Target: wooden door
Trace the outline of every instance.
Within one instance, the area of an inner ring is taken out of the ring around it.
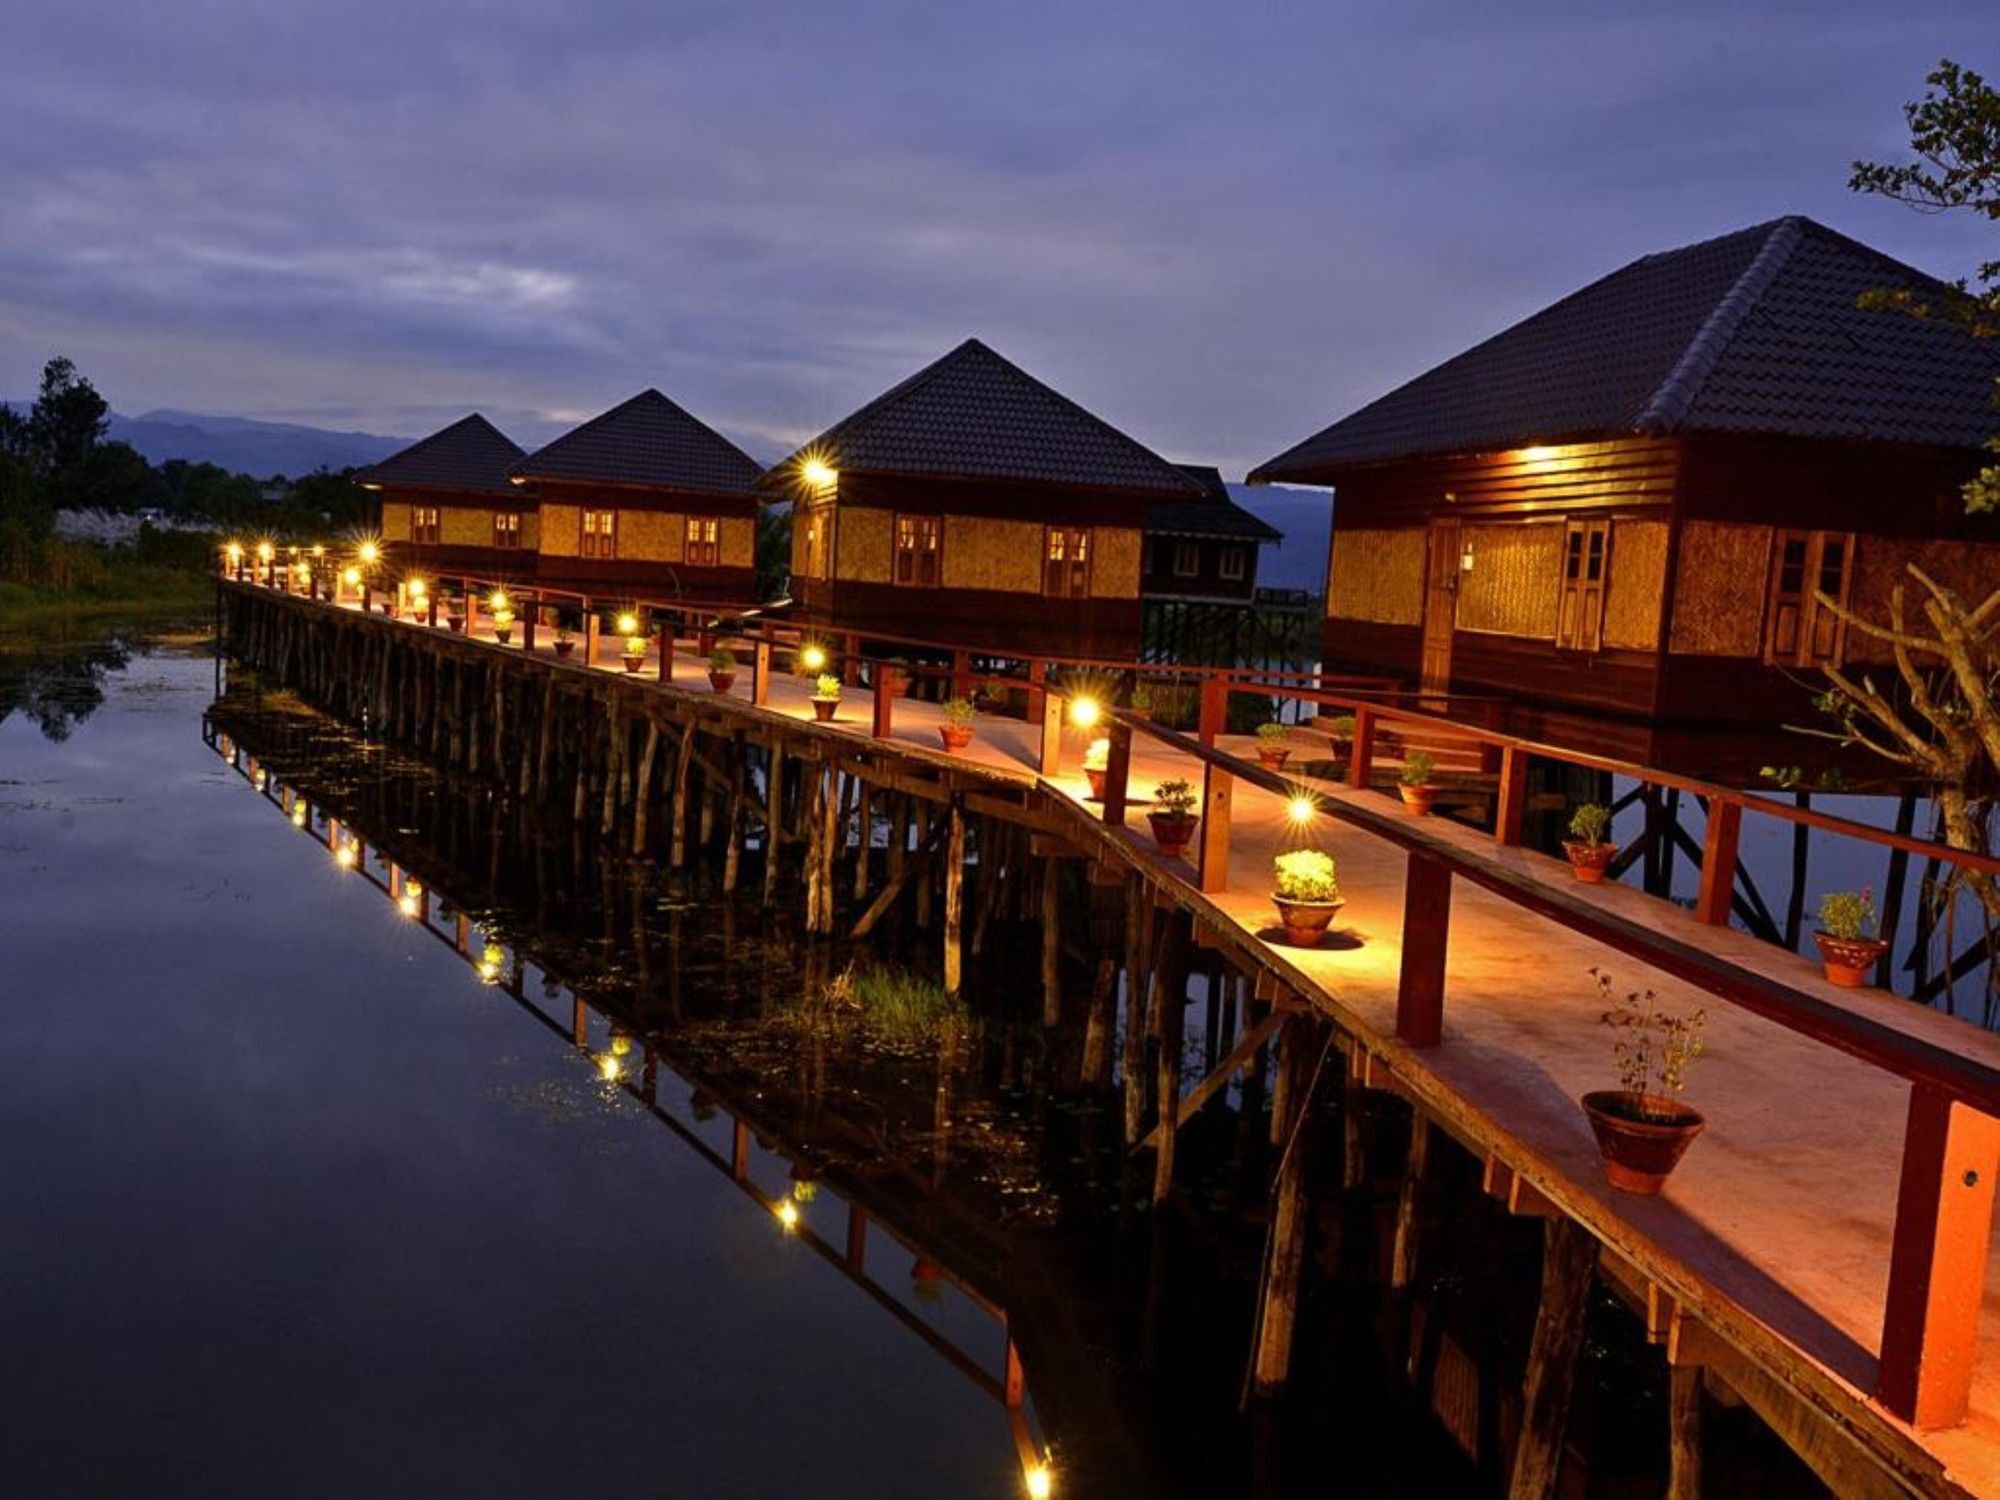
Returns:
[[[1460,565],[1460,523],[1455,519],[1434,519],[1429,523],[1420,682],[1421,690],[1427,693],[1446,693],[1450,689],[1452,646]]]

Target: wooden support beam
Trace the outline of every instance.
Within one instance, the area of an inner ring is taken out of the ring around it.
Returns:
[[[1572,1395],[1577,1357],[1581,1344],[1598,1252],[1597,1241],[1581,1226],[1563,1217],[1545,1221],[1540,1303],[1529,1347],[1521,1431],[1516,1445],[1508,1500],[1548,1500],[1555,1494]]]
[[[1376,732],[1376,717],[1373,710],[1365,706],[1357,709],[1347,778],[1350,785],[1359,789],[1366,789],[1371,778]]]
[[[1482,1178],[1482,1189],[1485,1195],[1501,1203],[1510,1215],[1521,1217],[1550,1218],[1559,1212],[1553,1203],[1509,1165],[1497,1156],[1489,1153],[1485,1159]]]
[[[1283,1083],[1284,1096],[1296,1102],[1285,1121],[1274,1190],[1267,1269],[1259,1308],[1252,1384],[1259,1397],[1270,1397],[1282,1390],[1288,1378],[1300,1284],[1306,1256],[1306,1232],[1309,1219],[1310,1156],[1313,1148],[1309,1082],[1314,1063],[1311,1047],[1313,1024],[1306,1016],[1289,1016],[1279,1036],[1277,1076]]]
[[[1411,1046],[1428,1047],[1440,1044],[1447,960],[1452,877],[1449,865],[1413,851],[1407,857],[1406,889],[1396,1024],[1396,1035]]]
[[[1911,1089],[1890,1265],[1877,1393],[1894,1414],[1924,1430],[1955,1426],[1964,1421],[1970,1394],[1993,1216],[1996,1178],[2000,1178],[2000,1122],[1923,1085]]]
[[[871,713],[871,736],[878,739],[890,739],[893,729],[894,705],[894,692],[900,674],[879,662],[872,670]]]
[[[1046,859],[1040,869],[1040,891],[1042,1022],[1046,1028],[1060,1024],[1062,1005],[1061,968],[1062,938],[1062,863]]]
[[[944,988],[950,994],[958,994],[962,986],[962,945],[963,889],[965,851],[964,811],[959,801],[955,798],[948,808],[944,852],[944,917],[943,954]]]
[[[1234,776],[1224,768],[1210,764],[1204,767],[1202,820],[1197,833],[1197,886],[1204,893],[1218,893],[1228,888]]]
[[[755,644],[752,660],[751,702],[756,706],[764,706],[768,704],[772,668],[772,646],[768,639],[760,639]]]
[[[1142,880],[1128,880],[1125,941],[1125,986],[1126,998],[1121,1069],[1123,1100],[1124,1137],[1128,1147],[1137,1143],[1143,1126],[1145,1093],[1143,1059],[1148,1007],[1148,987],[1145,961],[1152,948],[1153,904]]]
[[[763,902],[766,907],[774,906],[779,876],[783,821],[782,792],[785,770],[785,753],[781,745],[774,743],[768,753],[766,768],[766,789],[762,841],[764,861]]]
[[[1108,754],[1103,778],[1102,817],[1105,824],[1114,827],[1125,827],[1132,751],[1132,732],[1128,725],[1114,722],[1108,729]]]
[[[1717,796],[1709,800],[1695,915],[1698,921],[1712,925],[1729,925],[1736,878],[1742,811],[1741,803]]]
[[[1392,1291],[1406,1291],[1414,1280],[1423,1182],[1427,1169],[1431,1129],[1429,1119],[1420,1112],[1413,1112],[1409,1143],[1399,1196],[1391,1248],[1389,1284]]]
[[[1499,767],[1494,839],[1502,847],[1518,846],[1522,840],[1528,790],[1529,755],[1525,748],[1509,743],[1502,748]]]
[[[1157,1054],[1156,1121],[1152,1135],[1155,1151],[1154,1206],[1157,1210],[1171,1195],[1179,1119],[1179,1101],[1191,917],[1184,909],[1169,912],[1164,922],[1156,974]]]
[[[1231,1077],[1244,1068],[1285,1021],[1289,1012],[1274,1010],[1246,1029],[1231,1052],[1219,1062],[1211,1072],[1181,1098],[1176,1118],[1178,1125],[1185,1126],[1216,1093],[1226,1086]],[[1157,1123],[1139,1144],[1143,1147],[1153,1147],[1157,1142],[1160,1128]]]
[[[942,822],[933,825],[914,855],[906,860],[898,871],[890,877],[857,922],[851,936],[855,941],[866,937],[891,907],[898,896],[913,880],[927,874],[947,825]]]
[[[1043,691],[1041,695],[1040,729],[1040,743],[1037,769],[1041,776],[1051,778],[1060,774],[1062,762],[1061,749],[1065,701],[1055,693]],[[1044,666],[1038,662],[1035,667]]]

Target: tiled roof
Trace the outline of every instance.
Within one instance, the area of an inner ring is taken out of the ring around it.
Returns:
[[[964,479],[1004,480],[1130,490],[1166,495],[1191,493],[1194,483],[1165,460],[1009,362],[976,339],[969,340],[840,421],[764,476],[769,488],[791,483],[798,463],[811,455],[837,470]]]
[[[572,479],[662,486],[676,489],[746,493],[752,490],[763,467],[719,433],[699,421],[655,389],[648,389],[586,422],[514,464],[512,474],[522,478]]]
[[[1316,480],[1337,465],[1426,454],[1492,450],[1574,438],[1639,433],[1736,432],[1971,447],[2000,425],[1991,403],[2000,366],[2000,341],[1977,341],[1944,324],[1857,307],[1860,294],[1878,286],[1941,291],[1936,280],[1804,217],[1788,217],[1687,247],[1646,256],[1420,376],[1261,466],[1250,480]]]
[[[522,449],[476,412],[359,472],[357,481],[370,486],[402,486],[471,491],[508,491],[508,467],[522,455]]]
[[[1262,543],[1282,541],[1282,533],[1234,501],[1217,467],[1179,464],[1178,468],[1203,489],[1200,496],[1155,500],[1148,508],[1145,528],[1148,532],[1200,536],[1238,538]]]

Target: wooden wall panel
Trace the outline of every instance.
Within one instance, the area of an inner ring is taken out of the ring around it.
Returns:
[[[1604,646],[1652,652],[1657,649],[1664,596],[1669,527],[1665,520],[1614,519],[1610,537],[1608,582],[1601,638]]]
[[[1968,604],[1976,605],[2000,586],[2000,545],[1941,540],[1924,541],[1863,535],[1856,539],[1856,570],[1850,604],[1859,617],[1887,627],[1893,590],[1900,584],[1905,590],[1906,618],[1915,630],[1925,631],[1920,610],[1926,591],[1906,570],[1913,563],[1938,584],[1956,591]],[[1844,652],[1846,660],[1879,662],[1891,659],[1886,646],[1849,627]]]
[[[541,526],[539,510],[531,509],[522,513],[520,528],[520,550],[531,553],[539,551]]]
[[[576,557],[580,552],[581,508],[573,505],[545,502],[539,508],[539,549],[545,556]]]
[[[885,510],[842,504],[837,507],[834,567],[834,577],[839,580],[884,583],[889,582],[892,541],[893,515]],[[947,552],[952,542],[949,527],[946,533]]]
[[[727,517],[722,520],[719,534],[721,563],[723,567],[748,568],[755,566],[756,521],[750,517]]]
[[[380,529],[383,540],[391,542],[408,541],[411,536],[411,506],[408,502],[384,500],[381,505]]]
[[[941,573],[944,588],[990,590],[1027,594],[1041,593],[1044,527],[1038,522],[952,514],[943,517]],[[882,577],[887,578],[886,560]]]
[[[1475,524],[1461,529],[1461,544],[1473,548],[1474,566],[1470,573],[1462,573],[1456,617],[1456,630],[1494,633],[1552,642],[1557,628],[1564,526],[1558,522]]]
[[[1135,529],[1099,526],[1092,531],[1092,542],[1096,552],[1090,571],[1090,586],[1092,597],[1102,599],[1137,599],[1140,591],[1141,556],[1143,544],[1142,533]]]
[[[1772,528],[1695,520],[1682,525],[1669,647],[1674,654],[1758,657],[1762,648],[1765,597],[1772,538]]]
[[[1395,625],[1417,625],[1422,619],[1426,534],[1422,527],[1376,528],[1343,528],[1336,522],[1329,576],[1328,619]]]
[[[1601,509],[1670,504],[1681,465],[1679,444],[1671,438],[1631,438],[1613,441],[1368,465],[1338,474],[1337,529],[1343,521],[1363,527],[1411,523],[1435,514],[1479,510],[1492,514]]]
[[[456,504],[440,506],[439,541],[445,545],[487,547],[492,545],[494,511],[490,508]]]
[[[620,509],[617,513],[615,548],[617,557],[622,560],[680,563],[684,556],[685,518],[678,513],[649,510]]]

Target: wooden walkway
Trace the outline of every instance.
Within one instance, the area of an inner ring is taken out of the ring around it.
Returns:
[[[1601,1268],[1630,1294],[1675,1366],[1713,1365],[1844,1493],[2000,1493],[2000,1299],[1988,1264],[1967,1420],[1929,1432],[1897,1419],[1875,1396],[1912,1088],[1908,1078],[1768,1019],[1465,877],[1454,881],[1440,1042],[1422,1047],[1398,1036],[1409,844],[1476,864],[1499,884],[1516,882],[1686,946],[1754,981],[1769,981],[2000,1074],[2000,1037],[1878,992],[1837,990],[1805,960],[1627,887],[1582,887],[1562,863],[1437,819],[1404,819],[1396,840],[1324,815],[1301,834],[1287,818],[1286,797],[1245,780],[1236,781],[1225,890],[1200,891],[1188,864],[1161,860],[1142,830],[1143,795],[1169,776],[1202,783],[1203,761],[1140,735],[1132,748],[1133,828],[1108,828],[1079,768],[1086,735],[1069,729],[1062,770],[1042,777],[1042,725],[983,715],[973,744],[950,763],[1051,794],[1077,853],[1136,872],[1195,917],[1200,942],[1224,947],[1334,1022],[1359,1078],[1401,1094],[1488,1164],[1489,1189],[1517,1211],[1565,1216],[1586,1227],[1604,1249]],[[1659,1200],[1611,1192],[1577,1097],[1617,1083],[1591,968],[1609,970],[1619,989],[1652,988],[1672,1010],[1707,1009],[1707,1052],[1692,1072],[1688,1097],[1709,1123]],[[1268,878],[1273,853],[1304,842],[1335,854],[1346,905],[1324,950],[1299,950],[1276,941]],[[792,720],[801,733],[857,739],[877,749],[867,694],[854,690],[832,725],[815,726],[806,682],[773,674],[764,706],[752,705],[747,670],[731,694],[733,712]],[[898,698],[888,742],[912,757],[941,758],[936,705]],[[1310,783],[1331,811],[1403,819],[1398,802],[1374,792]],[[709,696],[702,659],[688,653],[673,660],[672,686]],[[1248,737],[1223,737],[1218,747],[1253,759]],[[568,670],[621,673],[615,658],[588,667],[572,658]]]

